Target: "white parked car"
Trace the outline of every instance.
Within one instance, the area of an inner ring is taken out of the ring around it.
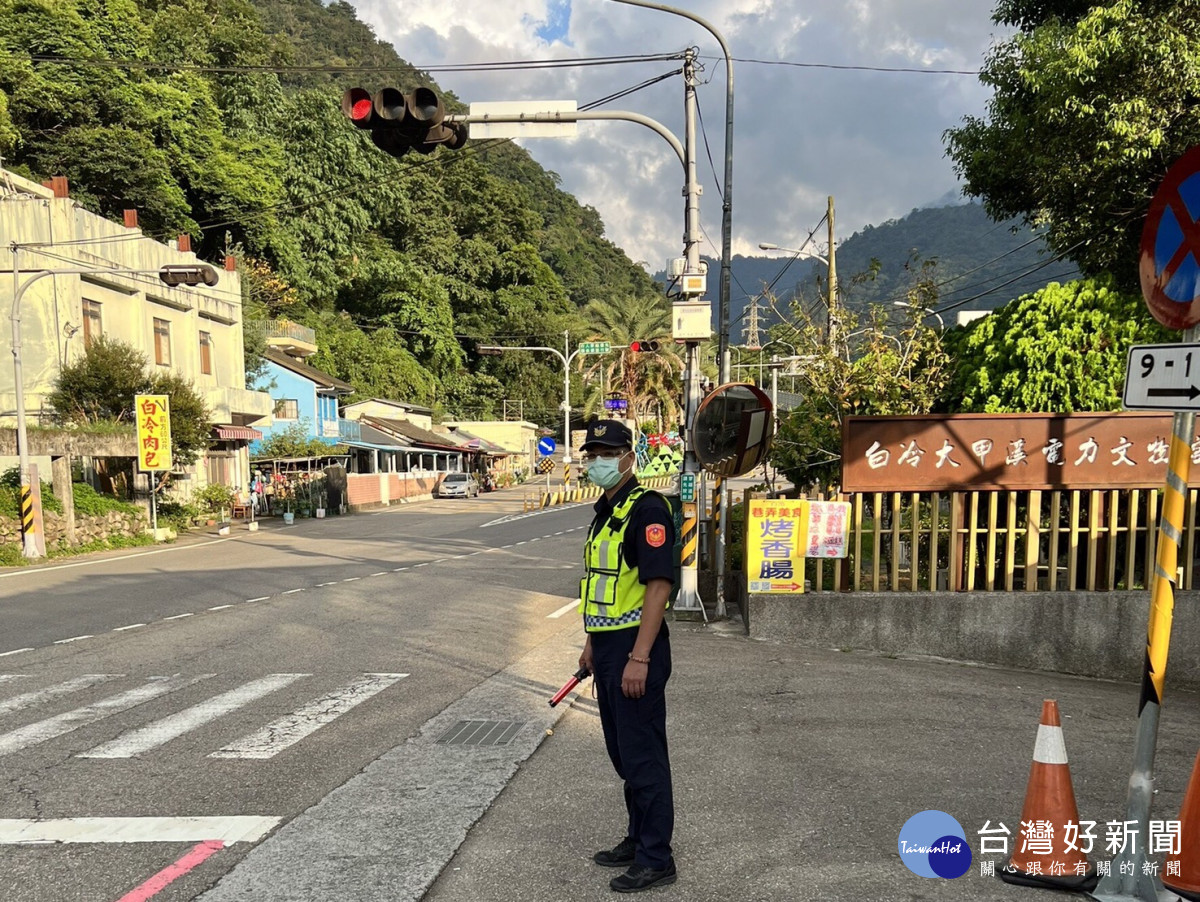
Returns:
[[[480,490],[480,485],[473,475],[465,473],[451,473],[446,475],[438,487],[437,492],[438,497],[478,497]]]

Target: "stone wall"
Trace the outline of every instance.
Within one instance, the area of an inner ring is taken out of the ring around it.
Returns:
[[[142,512],[132,513],[111,512],[106,514],[91,516],[78,515],[75,519],[76,544],[86,544],[97,540],[118,537],[132,538],[141,535],[149,526],[146,514]],[[53,547],[66,538],[66,522],[63,515],[50,511],[43,511],[47,548]],[[0,517],[0,545],[21,545],[20,523],[16,518]]]

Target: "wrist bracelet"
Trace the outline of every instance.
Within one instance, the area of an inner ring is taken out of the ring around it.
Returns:
[[[639,657],[635,656],[631,651],[628,655],[629,660],[634,662],[648,665],[650,662],[650,657]]]

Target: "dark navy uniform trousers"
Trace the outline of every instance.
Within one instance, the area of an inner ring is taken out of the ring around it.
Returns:
[[[638,634],[638,627],[591,633],[595,685],[607,752],[618,775],[624,782],[624,793],[628,816],[628,834],[636,843],[636,863],[655,869],[665,869],[671,858],[671,841],[674,823],[673,793],[667,744],[665,686],[671,674],[671,659],[668,626],[664,621],[650,653],[646,691],[641,699],[626,698],[621,689],[622,676]]]

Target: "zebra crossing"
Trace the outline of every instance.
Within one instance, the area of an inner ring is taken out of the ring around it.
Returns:
[[[0,673],[0,759],[61,738],[120,713],[133,710],[153,700],[166,698],[181,690],[219,678],[214,673],[128,678],[121,674],[95,673],[76,676],[56,683],[38,686],[33,676]],[[273,673],[242,683],[168,715],[127,730],[93,747],[71,752],[73,757],[91,759],[128,759],[156,753],[171,742],[292,686],[302,687],[314,674],[302,673]],[[349,683],[309,699],[294,710],[206,754],[208,759],[269,760],[408,676],[408,673],[365,673]],[[17,716],[41,718],[9,728],[9,722]],[[4,693],[28,687],[29,691],[5,697]],[[77,701],[86,701],[77,707],[58,710]],[[99,698],[89,697],[113,689],[118,690]],[[278,706],[271,709],[272,716],[278,713]]]

